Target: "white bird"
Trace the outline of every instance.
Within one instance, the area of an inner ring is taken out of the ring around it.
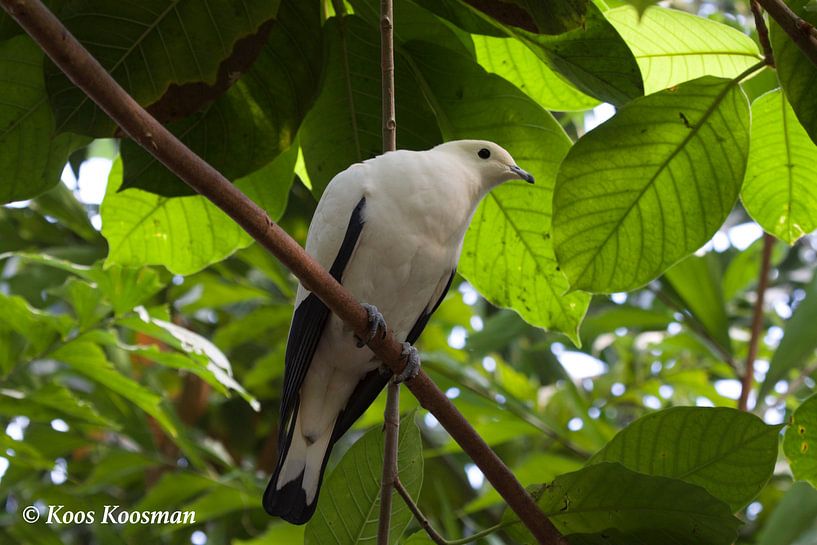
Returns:
[[[403,343],[408,366],[398,381],[414,377],[420,368],[414,343],[447,292],[454,275],[466,230],[480,200],[494,187],[513,178],[533,182],[535,178],[517,166],[508,151],[489,141],[465,140],[448,142],[422,152],[399,150],[353,165],[333,178],[322,195],[309,229],[305,250],[365,305],[370,317],[370,340],[386,322]],[[262,499],[267,512],[296,524],[304,524],[314,514],[322,477],[332,446],[368,408],[392,376],[364,343],[312,293],[299,285],[285,356],[284,388],[282,393],[278,464]]]

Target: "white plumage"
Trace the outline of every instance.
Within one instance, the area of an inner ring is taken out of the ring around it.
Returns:
[[[399,340],[414,341],[450,284],[469,222],[481,198],[496,185],[511,179],[534,179],[518,167],[508,152],[492,142],[468,140],[449,142],[424,152],[395,151],[352,166],[335,176],[325,190],[310,225],[306,249],[320,264],[329,269],[360,302],[376,306]],[[278,467],[265,493],[264,506],[271,513],[295,523],[305,523],[314,512],[320,483],[331,446],[374,399],[390,377],[367,347],[357,348],[355,334],[325,308],[312,294],[299,285],[287,352]]]

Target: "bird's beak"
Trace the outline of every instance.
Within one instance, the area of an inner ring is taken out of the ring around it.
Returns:
[[[524,180],[532,185],[535,181],[534,176],[522,169],[516,165],[511,165],[510,169],[518,178]]]

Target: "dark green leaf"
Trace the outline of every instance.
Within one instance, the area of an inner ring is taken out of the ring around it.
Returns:
[[[130,401],[149,415],[155,418],[158,423],[174,438],[177,434],[176,428],[162,406],[160,397],[133,380],[120,373],[108,360],[100,346],[80,338],[60,346],[52,353],[52,357],[67,364],[73,369],[93,381]]]
[[[58,183],[56,186],[35,198],[30,205],[32,209],[43,215],[52,217],[87,241],[92,242],[99,239],[99,234],[90,222],[88,212],[84,206],[80,203],[71,191],[64,184]]]
[[[0,105],[0,204],[34,197],[57,184],[64,165],[70,153],[81,143],[79,138],[70,134],[56,135],[54,131],[54,120],[46,98],[42,72],[43,52],[28,36],[18,36],[0,43],[0,94],[2,101]]]
[[[758,399],[763,399],[773,388],[777,382],[786,378],[790,371],[803,368],[813,360],[814,352],[817,347],[817,335],[813,335],[814,325],[817,321],[817,275],[813,276],[812,282],[806,287],[806,297],[799,303],[792,316],[785,325],[783,338],[777,348],[771,360],[769,369],[758,393]]]
[[[763,244],[763,238],[761,237],[744,250],[737,253],[732,259],[727,267],[722,281],[724,300],[729,301],[741,292],[751,288],[758,282]],[[775,241],[772,253],[772,266],[776,266],[782,262],[788,252],[785,245]]]
[[[0,326],[16,333],[24,339],[27,345],[25,352],[27,358],[33,357],[42,353],[54,342],[67,333],[71,327],[71,319],[64,315],[54,315],[31,307],[22,297],[5,295],[0,291]]]
[[[773,20],[770,23],[770,35],[773,48],[778,77],[788,100],[792,107],[797,118],[814,143],[817,143],[817,97],[814,92],[817,82],[817,67],[800,49],[785,31]],[[811,25],[817,25],[817,11],[805,9],[809,0],[786,0],[788,5],[796,15],[802,18]]]
[[[380,425],[369,431],[351,447],[337,466],[324,482],[316,513],[306,527],[305,544],[316,544],[349,545],[367,543],[375,539],[377,532],[383,457],[383,434]],[[423,470],[422,443],[419,430],[414,421],[415,412],[401,417],[398,448],[398,468],[400,480],[413,498],[418,498],[422,484]],[[389,544],[396,544],[413,516],[401,498],[393,492]]]
[[[300,124],[313,102],[320,82],[319,69],[323,48],[320,37],[319,2],[283,2],[260,55],[254,62],[251,69],[224,95],[201,111],[188,118],[172,123],[169,127],[180,139],[230,180],[247,176],[268,164],[278,155],[293,147]],[[180,180],[132,140],[124,140],[122,147],[124,177],[121,189],[136,188],[165,196],[195,195],[194,190]],[[268,171],[262,178],[263,185],[284,186],[284,180],[270,180]]]
[[[559,477],[542,491],[537,503],[560,532],[568,536],[579,534],[578,543],[606,543],[620,545],[673,543],[679,545],[728,545],[734,542],[741,522],[731,515],[728,505],[712,496],[702,488],[679,480],[636,473],[616,463],[603,462]]]
[[[300,136],[313,193],[317,198],[332,178],[350,165],[380,155],[382,148],[380,91],[379,34],[376,26],[369,25],[357,16],[330,19],[324,26],[324,38],[329,52],[324,62],[323,86],[320,95],[304,121]],[[402,97],[397,102],[396,114],[400,128],[397,132],[397,148],[420,150],[431,148],[442,141],[435,117],[417,83],[412,77],[402,57],[397,55],[395,73],[396,95]]]
[[[752,124],[750,154],[741,196],[747,212],[767,231],[790,245],[817,228],[817,194],[813,192],[814,181],[817,177],[817,147],[797,120],[792,109],[779,88],[761,97],[752,104]]]
[[[24,414],[33,419],[39,419],[45,421],[50,421],[61,416],[83,421],[94,425],[117,429],[117,424],[101,416],[92,404],[77,396],[65,387],[53,383],[44,385],[30,392],[25,392],[14,390],[0,389],[0,414],[9,417]]]
[[[749,109],[745,96],[735,81],[706,77],[634,101],[620,110],[614,118],[587,134],[573,147],[561,166],[554,195],[554,242],[556,255],[573,288],[608,293],[640,287],[704,244],[722,224],[734,205],[743,179],[749,143]]]
[[[775,508],[760,531],[756,543],[760,545],[790,545],[794,543],[805,543],[798,540],[807,530],[813,529],[817,520],[817,490],[803,482],[795,482]]]
[[[729,334],[729,324],[721,282],[722,274],[720,262],[716,254],[710,252],[702,256],[691,256],[666,271],[665,278],[676,292],[685,306],[723,348],[731,352],[731,340]]]
[[[817,489],[817,394],[806,400],[795,410],[786,430],[783,442],[783,451],[788,460],[795,479],[807,481]]]
[[[771,477],[777,459],[779,426],[770,426],[754,415],[729,408],[676,407],[649,414],[637,420],[620,432],[587,463],[617,462],[634,471],[651,475],[676,478],[705,488],[712,495],[728,503],[733,511],[737,511],[751,501]]]
[[[147,105],[160,99],[171,84],[202,82],[210,84],[215,83],[220,63],[231,54],[233,46],[238,39],[255,33],[260,25],[276,16],[279,0],[244,0],[240,8],[228,0],[208,0],[206,6],[191,0],[176,0],[170,3],[163,0],[145,0],[137,3],[125,4],[103,0],[80,0],[71,3],[61,12],[61,20],[89,51],[140,104]],[[112,134],[114,124],[58,68],[49,63],[46,79],[48,95],[57,118],[58,130],[103,137]]]

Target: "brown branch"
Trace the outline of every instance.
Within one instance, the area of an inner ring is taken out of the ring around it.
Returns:
[[[791,38],[813,64],[817,67],[817,31],[814,26],[797,15],[781,0],[756,0]]]
[[[293,272],[305,288],[314,293],[362,339],[368,330],[368,314],[354,297],[311,257],[257,205],[234,186],[221,174],[195,154],[152,117],[127,94],[39,0],[0,0],[0,4],[40,46],[59,68],[132,138],[181,179],[232,217],[242,228]],[[481,470],[540,543],[561,543],[560,534],[538,508],[535,502],[510,471],[423,371],[406,383],[421,405],[432,413]],[[403,368],[402,347],[391,331],[383,338],[377,336],[368,344],[376,356],[398,374]]]
[[[759,341],[763,331],[763,317],[765,293],[767,287],[773,246],[775,239],[771,234],[764,233],[763,247],[758,284],[751,328],[751,334],[744,371],[741,382],[741,391],[738,403],[738,409],[748,411],[748,398],[753,384],[754,364],[757,353]]]
[[[759,40],[764,52],[764,59],[767,65],[771,67],[775,66],[774,56],[770,41],[768,28],[764,19],[762,9],[758,1],[759,0],[750,0],[751,7]]]
[[[380,507],[377,540],[377,545],[389,545],[393,487],[398,477],[399,400],[399,385],[391,380],[387,387],[387,400],[384,415],[384,447],[383,468],[381,480]],[[393,0],[381,0],[380,5],[381,74],[382,130],[383,153],[396,150],[396,126],[393,43]]]

